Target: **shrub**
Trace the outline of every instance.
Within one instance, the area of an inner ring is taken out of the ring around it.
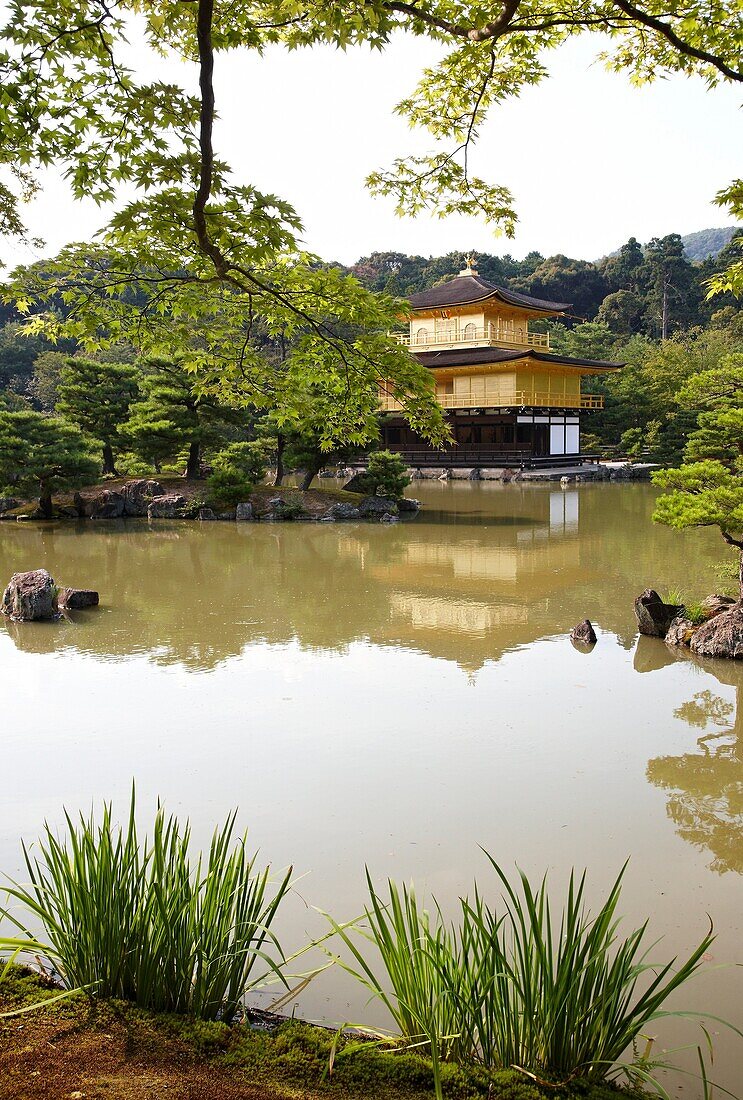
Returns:
[[[581,434],[581,449],[584,454],[600,454],[606,449],[601,439],[598,435],[586,432]]]
[[[389,451],[381,450],[372,452],[369,457],[367,470],[355,478],[354,482],[360,492],[377,495],[395,500],[399,500],[403,496],[404,490],[410,482],[406,464],[401,457]]]
[[[233,843],[234,813],[214,834],[207,858],[190,856],[190,826],[157,811],[152,837],[140,843],[135,822],[133,795],[126,828],[113,825],[110,806],[104,806],[102,820],[66,817],[66,836],[59,840],[47,825],[35,858],[23,844],[28,884],[9,883],[5,892],[22,912],[20,916],[6,909],[3,913],[21,933],[20,938],[0,940],[0,946],[46,956],[60,972],[67,987],[85,987],[93,996],[131,1000],[145,1008],[193,1015],[201,1019],[232,1018],[245,991],[262,979],[252,973],[259,957],[273,974],[279,974],[283,957],[270,927],[289,885],[288,872],[272,890],[267,869],[258,870],[255,856],[248,856],[245,834]],[[34,936],[31,926],[43,925],[45,942]]]
[[[289,493],[281,498],[280,502],[276,504],[275,509],[276,516],[282,520],[295,520],[300,518],[306,514],[300,493]]]
[[[266,445],[262,442],[237,442],[227,446],[214,457],[212,464],[214,469],[235,469],[254,485],[259,483],[266,477],[267,461]]]
[[[241,472],[231,467],[215,469],[207,480],[207,502],[218,510],[236,507],[239,503],[247,501],[254,488],[254,484]]]
[[[256,484],[264,479],[266,472],[266,452],[263,444],[254,442],[241,442],[231,444],[218,453],[213,460],[213,471],[207,481],[209,503],[218,508],[231,508],[248,499]]]
[[[153,477],[156,472],[153,465],[135,455],[131,452],[125,452],[117,457],[117,466],[120,474],[131,477]]]

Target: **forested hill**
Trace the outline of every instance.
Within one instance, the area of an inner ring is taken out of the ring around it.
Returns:
[[[721,228],[705,229],[681,237],[687,259],[699,262],[716,257],[725,247],[733,237],[736,231],[734,227],[722,227]]]
[[[683,238],[678,233],[652,240],[643,246],[633,237],[613,255],[594,262],[559,255],[547,257],[535,251],[518,261],[510,255],[476,254],[476,266],[481,276],[497,284],[544,299],[573,302],[573,322],[601,320],[618,336],[635,334],[655,338],[709,324],[714,314],[727,307],[737,310],[739,303],[728,297],[706,301],[706,280],[739,256],[743,230],[734,230],[735,237],[723,245],[717,255],[696,263],[688,258]],[[435,257],[410,256],[395,252],[378,252],[362,258],[347,270],[370,288],[405,296],[451,278],[462,268],[465,254],[457,252]],[[729,230],[712,230],[691,236],[700,239]],[[666,333],[662,332],[664,294],[666,301]]]

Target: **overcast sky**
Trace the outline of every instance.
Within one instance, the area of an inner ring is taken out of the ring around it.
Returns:
[[[457,249],[523,255],[534,249],[548,255],[560,252],[591,260],[606,254],[634,234],[642,241],[674,231],[682,233],[731,223],[727,213],[711,204],[715,192],[740,173],[740,90],[725,87],[709,92],[701,81],[676,78],[638,89],[593,61],[597,44],[585,38],[550,55],[551,79],[494,111],[483,131],[473,164],[478,175],[509,187],[515,195],[519,220],[515,241],[495,237],[490,229],[474,219],[397,218],[391,200],[371,198],[363,182],[368,172],[410,152],[427,152],[433,145],[425,133],[413,132],[392,112],[396,102],[411,90],[422,67],[435,61],[437,48],[424,40],[399,39],[383,54],[357,50],[344,55],[327,47],[289,54],[274,48],[262,59],[244,52],[219,59],[216,89],[220,121],[216,131],[217,153],[232,163],[237,178],[292,201],[305,223],[305,246],[324,257],[348,263],[375,250],[434,255]],[[105,218],[96,207],[71,201],[62,182],[47,176],[43,194],[27,212],[31,231],[47,241],[41,253],[47,256],[72,239],[89,239]],[[4,257],[10,263],[32,257],[14,247]],[[187,83],[195,79],[195,69],[183,66],[178,78]]]

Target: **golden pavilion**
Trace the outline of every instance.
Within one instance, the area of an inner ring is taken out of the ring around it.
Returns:
[[[434,374],[436,399],[446,411],[453,442],[447,449],[432,448],[408,426],[395,399],[383,394],[381,401],[385,416],[382,430],[383,446],[399,453],[413,466],[463,466],[542,465],[551,458],[557,466],[580,460],[581,414],[603,408],[603,397],[581,391],[581,378],[616,371],[622,363],[573,358],[551,353],[548,333],[529,331],[529,320],[563,316],[571,310],[571,303],[541,300],[497,286],[480,276],[469,258],[465,268],[454,278],[410,297],[409,332],[396,336]]]

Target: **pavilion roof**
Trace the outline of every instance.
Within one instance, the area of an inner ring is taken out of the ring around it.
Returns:
[[[532,349],[515,350],[495,347],[479,347],[415,353],[416,359],[429,368],[465,366],[530,359],[535,361],[575,367],[583,369],[590,368],[592,372],[612,371],[620,369],[624,364],[619,362],[568,357],[544,352]]]
[[[495,285],[474,272],[457,276],[433,288],[408,296],[412,309],[417,310],[473,304],[492,298],[496,298],[505,304],[520,308],[548,313],[560,313],[572,309],[572,303],[556,302],[536,298]]]

